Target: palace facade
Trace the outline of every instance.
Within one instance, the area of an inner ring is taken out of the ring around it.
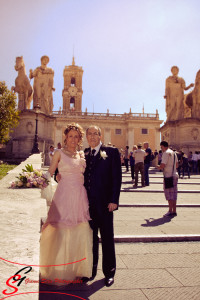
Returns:
[[[96,125],[100,127],[102,131],[102,142],[105,144],[111,144],[121,150],[127,145],[132,149],[133,145],[138,143],[148,141],[153,151],[160,148],[160,126],[162,122],[159,118],[158,110],[155,114],[151,113],[134,113],[130,112],[122,114],[106,113],[91,113],[86,111],[82,112],[82,97],[83,93],[82,84],[83,68],[75,65],[75,61],[73,56],[72,65],[65,67],[63,72],[64,80],[64,88],[62,93],[63,101],[63,107],[58,111],[54,111],[49,115],[35,109],[26,109],[21,111],[20,120],[20,124],[14,131],[11,139],[7,146],[6,156],[21,160],[29,156],[32,150],[35,136],[36,118],[38,123],[38,138],[39,150],[43,152],[45,163],[48,164],[48,155],[50,144],[56,147],[58,142],[64,143],[64,131],[68,123],[75,122],[80,124],[85,129],[91,125]],[[85,136],[84,138],[83,148],[88,146]]]

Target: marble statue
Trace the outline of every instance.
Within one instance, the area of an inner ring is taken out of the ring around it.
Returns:
[[[41,59],[41,66],[36,68],[34,71],[31,68],[30,71],[29,77],[30,79],[34,78],[33,91],[33,107],[40,106],[41,111],[42,111],[47,115],[52,113],[53,107],[53,91],[55,91],[53,79],[54,77],[54,73],[53,69],[46,67],[49,62],[49,57],[47,56],[42,56]]]
[[[23,58],[23,56],[19,57],[16,57],[16,60],[15,69],[18,73],[18,75],[15,80],[15,86],[12,86],[11,89],[14,92],[18,93],[18,110],[30,109],[30,105],[32,100],[32,87],[28,78],[26,74],[25,66]]]
[[[192,92],[186,95],[185,100],[186,105],[190,108],[191,112],[191,116],[189,117],[196,118],[200,118],[200,70],[199,70],[196,75],[195,84],[194,88]]]
[[[174,66],[171,68],[172,76],[169,76],[166,80],[166,87],[165,94],[164,98],[166,99],[166,105],[167,121],[179,120],[184,118],[184,110],[185,112],[184,103],[184,91],[194,86],[193,82],[192,84],[190,84],[187,88],[184,79],[180,77],[178,77],[179,69],[177,66]]]
[[[195,86],[193,92],[193,102],[192,113],[192,117],[196,118],[200,118],[200,70],[199,70],[196,75],[195,84]]]

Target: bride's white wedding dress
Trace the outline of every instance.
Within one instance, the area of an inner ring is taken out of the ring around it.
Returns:
[[[83,154],[80,153],[75,159],[68,156],[60,149],[61,158],[58,167],[61,178],[58,184],[49,210],[47,219],[42,228],[40,243],[40,265],[48,267],[40,267],[40,279],[44,279],[48,283],[58,285],[63,285],[66,280],[74,280],[78,277],[91,277],[92,275],[93,256],[92,251],[92,231],[88,222],[90,220],[87,194],[84,185],[84,178],[83,173],[85,169],[85,162]]]

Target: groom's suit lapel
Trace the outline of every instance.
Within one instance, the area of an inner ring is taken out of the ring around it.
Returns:
[[[91,153],[91,148],[87,148],[89,149],[86,149],[85,154],[86,161],[89,165],[91,161],[92,160],[94,159],[93,164],[93,169],[99,160],[100,158],[100,151],[92,158]]]
[[[100,151],[106,151],[106,149],[104,145],[102,144],[98,152],[94,158],[96,159],[94,159],[94,163],[93,167],[97,167],[95,166],[97,165],[101,162],[102,158],[101,159]],[[91,157],[91,155],[90,157],[91,153],[91,148],[87,148],[85,152],[86,160],[86,162],[87,160],[89,164]]]
[[[94,165],[96,166],[96,165],[100,164],[100,163],[102,159],[100,153],[100,152],[105,150],[105,146],[102,144],[96,156],[95,157],[95,161]]]

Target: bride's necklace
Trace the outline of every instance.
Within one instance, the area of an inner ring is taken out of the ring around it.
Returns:
[[[72,158],[76,158],[77,152],[78,151],[73,151],[73,152],[68,150],[67,148],[64,148],[62,149],[64,153],[68,156]]]

